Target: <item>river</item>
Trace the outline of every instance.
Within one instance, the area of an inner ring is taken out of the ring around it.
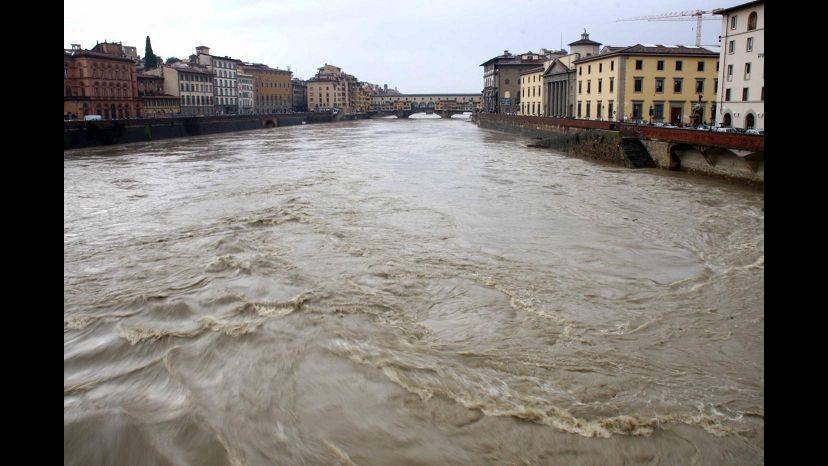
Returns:
[[[127,464],[259,465],[481,465],[764,464],[764,192],[753,188],[660,169],[631,170],[526,147],[526,138],[481,128],[461,119],[386,119],[310,125],[64,151],[64,463],[68,465]]]

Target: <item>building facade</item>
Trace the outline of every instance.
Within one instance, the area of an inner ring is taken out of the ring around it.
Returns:
[[[249,63],[242,66],[244,72],[252,77],[253,87],[253,93],[255,98],[254,105],[256,113],[283,113],[292,109],[292,101],[291,86],[292,72],[287,70],[275,69],[263,64]]]
[[[630,47],[603,50],[597,55],[582,58],[573,62],[576,69],[576,96],[575,117],[584,119],[660,123],[669,123],[675,125],[690,125],[713,121],[715,114],[719,53],[701,47],[674,45],[647,45],[637,44]]]
[[[143,105],[144,113],[145,117],[171,116],[180,114],[180,107],[179,96],[166,94],[164,91],[164,80],[161,73],[155,74],[138,73],[137,77],[138,85],[138,93]]]
[[[570,48],[570,54],[546,62],[543,78],[544,89],[545,115],[559,117],[571,117],[575,116],[576,88],[576,73],[574,62],[579,59],[593,56],[599,54],[600,43],[590,40],[586,29],[580,39],[569,44]]]
[[[760,0],[724,9],[717,9],[712,12],[722,16],[722,25],[719,78],[718,107],[716,114],[716,124],[720,126],[740,128],[744,129],[753,128],[764,130],[764,1]]]
[[[296,112],[307,112],[308,110],[307,104],[308,100],[307,87],[305,80],[296,79],[292,79],[291,82],[292,110]]]
[[[199,65],[193,62],[180,61],[167,65],[162,65],[155,69],[147,71],[146,74],[155,74],[164,77],[164,94],[179,97],[180,115],[189,116],[210,116],[215,115],[213,81],[213,73],[205,66]]]
[[[118,44],[103,43],[97,45],[91,50],[82,50],[79,44],[73,44],[71,49],[64,51],[64,117],[71,116],[81,119],[87,115],[99,115],[104,119],[125,119],[142,116],[142,104],[138,94],[137,78],[134,62],[123,53],[123,47]]]
[[[358,95],[359,84],[356,77],[343,72],[341,68],[326,64],[319,68],[315,76],[306,82],[308,95],[308,101],[307,106],[309,111],[330,111],[337,108],[345,113],[354,113]]]
[[[237,75],[238,85],[238,113],[244,115],[254,114],[254,92],[253,79],[252,75],[243,74],[240,70]]]
[[[521,73],[528,70],[542,66],[545,61],[566,55],[566,51],[552,51],[542,48],[540,53],[528,52],[523,54],[513,55],[506,49],[502,55],[493,58],[481,64],[484,68],[483,112],[505,114],[519,112],[521,107],[520,97]]]
[[[198,64],[204,66],[213,73],[213,85],[215,114],[219,115],[228,114],[238,114],[238,83],[237,79],[238,67],[243,64],[240,60],[234,59],[226,56],[222,57],[211,55],[209,47],[204,46],[196,47],[196,60]]]
[[[543,94],[543,82],[544,66],[537,66],[539,67],[529,69],[521,73],[520,78],[520,109],[519,113],[523,115],[540,116],[545,114]]]

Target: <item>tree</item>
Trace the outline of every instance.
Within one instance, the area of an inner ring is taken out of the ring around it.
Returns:
[[[169,65],[176,62],[180,61],[180,59],[176,57],[169,57],[165,62],[166,65]]]
[[[144,67],[146,70],[153,69],[157,67],[159,62],[159,58],[153,53],[149,35],[146,37],[145,58],[145,62]]]

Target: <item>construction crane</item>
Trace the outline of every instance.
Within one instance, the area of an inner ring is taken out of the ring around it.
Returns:
[[[640,20],[655,21],[693,21],[694,19],[685,17],[695,17],[696,25],[696,46],[701,46],[701,40],[702,20],[713,21],[721,21],[721,19],[713,17],[704,18],[703,15],[712,13],[711,11],[694,10],[688,11],[673,12],[655,15],[642,16],[622,19],[617,20],[617,22],[624,21],[636,21]]]

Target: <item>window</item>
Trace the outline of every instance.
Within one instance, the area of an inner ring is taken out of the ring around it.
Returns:
[[[578,93],[581,94],[582,92],[582,81],[578,81]]]
[[[655,81],[655,92],[658,93],[663,93],[664,91],[664,78],[656,78]]]
[[[696,88],[695,92],[698,93],[703,93],[704,91],[704,79],[696,79]]]
[[[731,99],[731,89],[729,88],[728,87],[725,91],[725,101],[730,101]]]
[[[681,93],[682,91],[682,79],[674,79],[674,93]]]
[[[602,72],[602,63],[599,63],[599,73]]]
[[[634,91],[637,92],[642,92],[643,86],[643,78],[634,78]]]
[[[591,74],[591,65],[588,65],[588,74]]]
[[[719,61],[717,61],[716,64],[716,72],[720,71],[719,70]]]
[[[727,66],[727,81],[732,81],[733,70],[733,66],[732,64]]]
[[[579,76],[582,75],[583,68],[581,65],[579,68]]]
[[[591,93],[591,80],[588,80],[587,83],[587,94]]]
[[[590,109],[591,103],[592,102],[588,101],[586,103],[586,118],[590,118]]]
[[[714,79],[714,93],[717,93],[718,91],[718,78]]]
[[[643,60],[636,60],[635,63],[635,69],[638,70],[642,70],[643,68]]]
[[[608,119],[613,119],[613,108],[614,104],[611,100],[608,105],[608,111],[607,113]]]
[[[662,103],[655,103],[653,106],[654,111],[653,116],[656,119],[663,119],[664,113],[664,104]]]
[[[756,12],[751,12],[748,19],[748,25],[747,29],[750,30],[754,30],[757,28],[758,16]]]
[[[614,89],[614,78],[610,78],[609,84],[609,92],[612,93]]]
[[[761,100],[764,101],[764,87],[762,87],[761,90]]]
[[[730,24],[730,29],[732,30],[736,29],[737,25],[737,16],[735,15],[731,17]]]
[[[611,71],[615,70],[614,69],[614,60],[610,62],[611,67],[610,68]]]
[[[701,71],[700,72],[704,71],[705,67],[705,62],[703,61],[699,61],[697,65],[697,71]]]
[[[661,71],[664,70],[664,60],[658,60],[657,63],[657,70]]]
[[[751,67],[751,63],[750,62],[746,62],[745,65],[744,78],[745,80],[749,80],[750,78]]]
[[[599,79],[598,82],[598,93],[601,93],[602,91],[602,79]]]
[[[753,37],[748,37],[746,43],[746,51],[749,52],[753,50]]]
[[[735,40],[730,40],[732,41],[729,41],[728,49],[728,53],[732,55],[735,51]]]
[[[675,66],[675,70],[678,71],[682,71],[683,67],[683,63],[681,60],[677,60]]]
[[[743,87],[742,97],[742,101],[748,101],[749,92],[749,88],[745,87],[744,89]]]
[[[642,119],[643,111],[643,104],[639,102],[640,103],[633,103],[633,119],[639,120]]]

